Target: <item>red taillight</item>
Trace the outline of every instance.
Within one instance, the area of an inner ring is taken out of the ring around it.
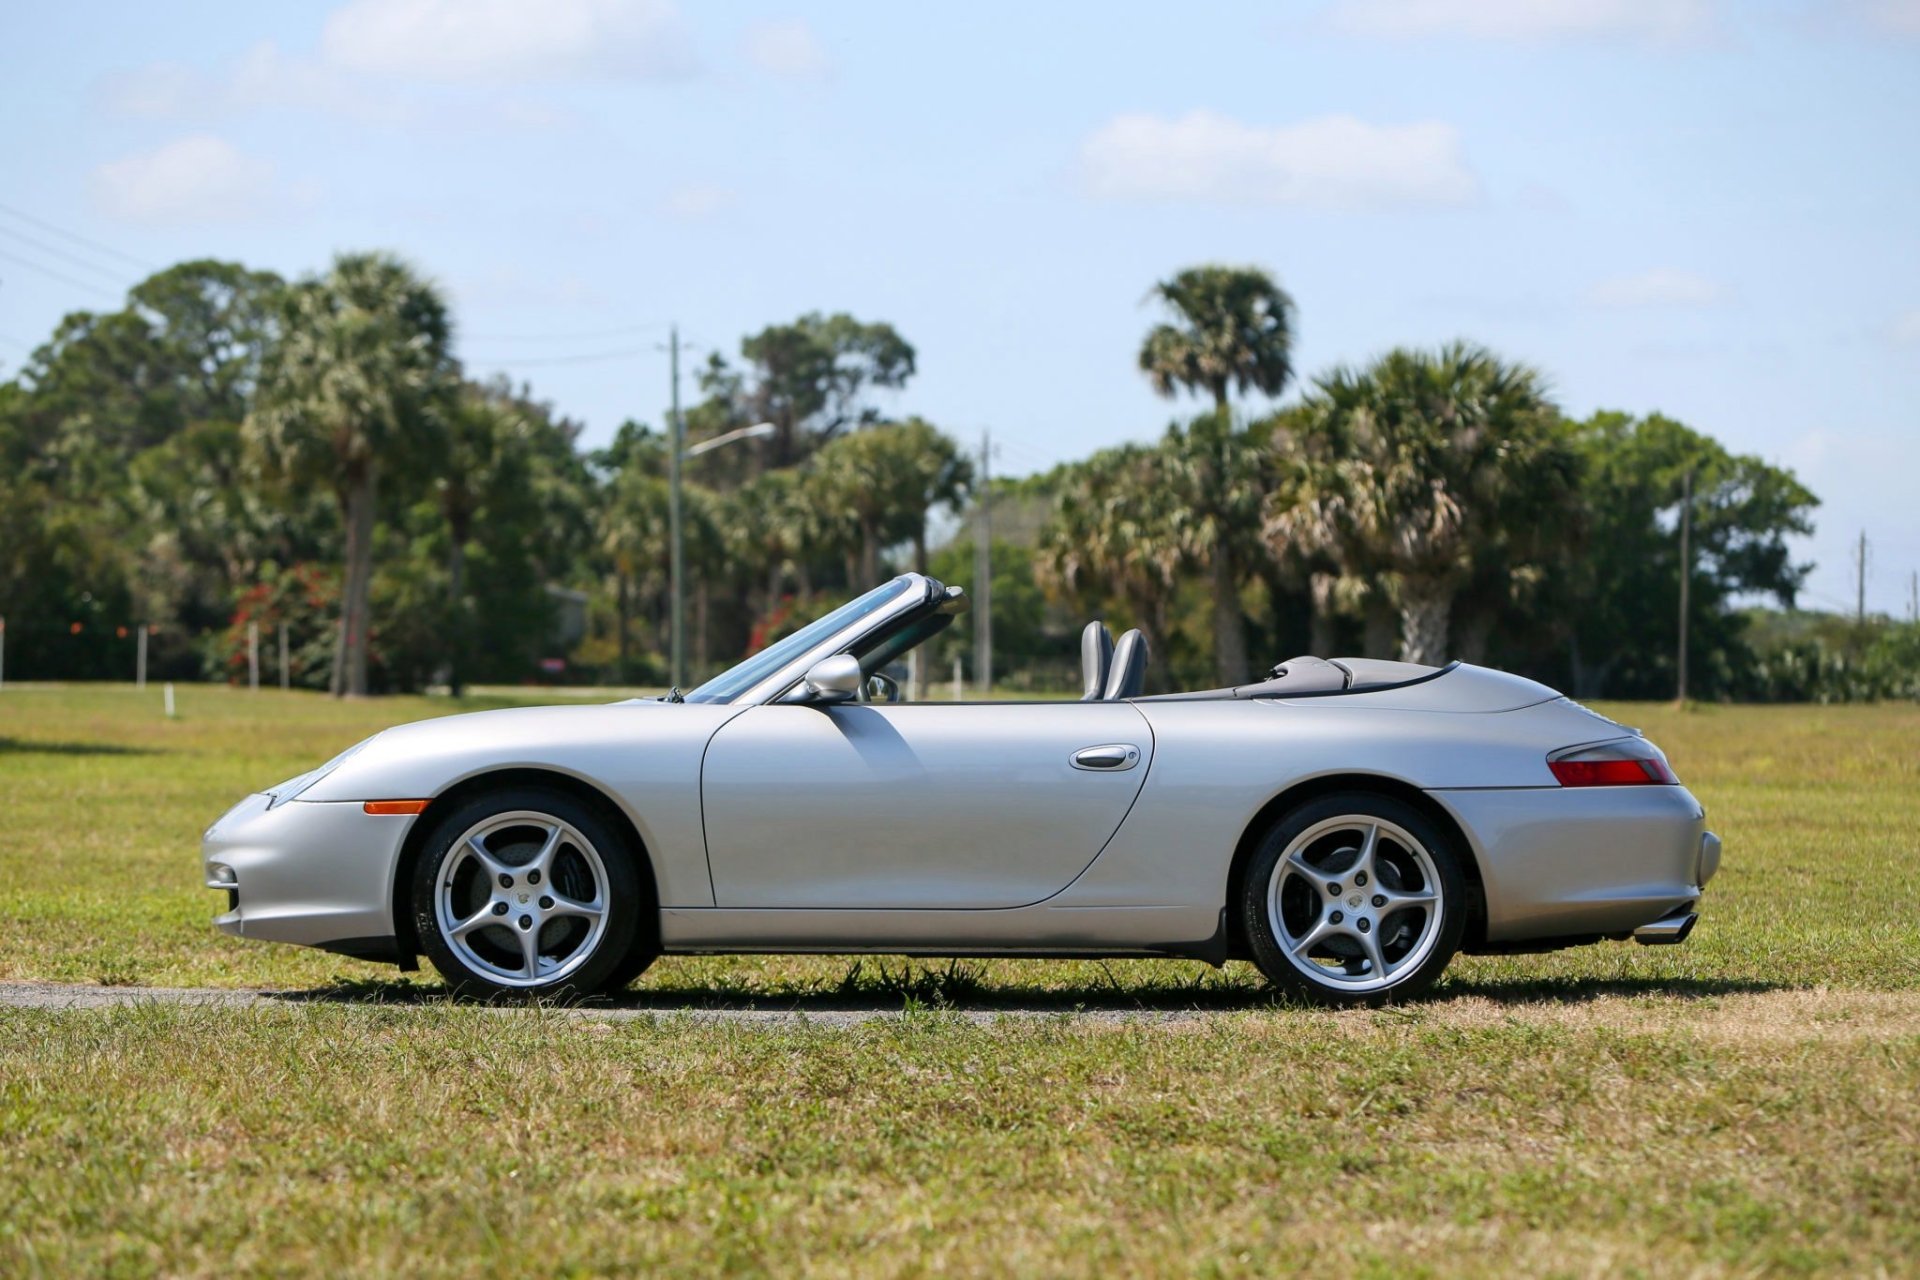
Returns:
[[[1627,739],[1587,747],[1573,748],[1550,757],[1547,763],[1557,781],[1565,787],[1585,787],[1678,784],[1677,776],[1657,750],[1643,739]]]

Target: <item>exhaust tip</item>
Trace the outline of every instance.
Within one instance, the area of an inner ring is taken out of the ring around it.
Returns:
[[[1697,911],[1685,910],[1637,928],[1631,933],[1634,940],[1643,945],[1674,945],[1684,942],[1691,932],[1698,919]]]

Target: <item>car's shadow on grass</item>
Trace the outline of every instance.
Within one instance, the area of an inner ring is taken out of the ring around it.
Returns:
[[[840,981],[752,985],[721,982],[689,986],[640,987],[612,994],[543,1001],[547,1005],[670,1015],[683,1012],[748,1011],[757,1013],[826,1014],[950,1011],[970,1014],[1193,1013],[1300,1009],[1304,1007],[1250,978],[1230,973],[1165,983],[1086,982],[1054,987],[994,983],[967,965],[902,970],[864,961],[854,963]],[[1480,999],[1507,1006],[1582,1003],[1605,999],[1701,1000],[1793,989],[1797,984],[1761,980],[1665,977],[1584,979],[1570,978],[1446,981],[1429,994],[1395,1006],[1404,1009],[1437,1008],[1458,1000]],[[509,1005],[522,1003],[510,998],[468,999],[442,985],[393,980],[342,981],[310,989],[270,993],[274,999],[309,1003],[411,1005],[458,1003]]]
[[[72,756],[137,756],[163,754],[159,749],[108,743],[24,740],[10,737],[0,737],[0,755],[19,754],[38,754]]]

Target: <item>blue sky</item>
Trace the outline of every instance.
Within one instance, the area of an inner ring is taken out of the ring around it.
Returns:
[[[1133,367],[1152,281],[1196,261],[1254,262],[1274,270],[1299,303],[1297,365],[1305,374],[1401,344],[1470,337],[1543,369],[1568,411],[1659,409],[1795,471],[1822,497],[1809,604],[1852,605],[1852,539],[1872,539],[1868,607],[1905,614],[1920,532],[1920,0],[1726,5],[1712,0],[1335,0],[1298,4],[684,5],[659,0],[348,0],[344,3],[11,6],[0,31],[0,375],[72,308],[109,306],[145,265],[210,254],[297,275],[352,247],[397,249],[449,288],[471,370],[515,373],[602,439],[627,415],[658,422],[665,399],[664,322],[701,348],[733,351],[742,333],[814,308],[890,320],[920,349],[920,376],[897,402],[968,438],[990,427],[1010,473],[1156,433],[1180,410],[1153,397]],[[117,251],[85,249],[45,225]]]

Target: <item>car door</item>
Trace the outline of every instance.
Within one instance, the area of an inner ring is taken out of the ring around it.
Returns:
[[[1151,767],[1151,733],[1144,717],[1128,703],[769,705],[754,707],[726,723],[709,743],[702,769],[702,804],[716,906],[732,908],[1006,908],[1040,901],[1064,888],[1093,860],[1123,820]]]

